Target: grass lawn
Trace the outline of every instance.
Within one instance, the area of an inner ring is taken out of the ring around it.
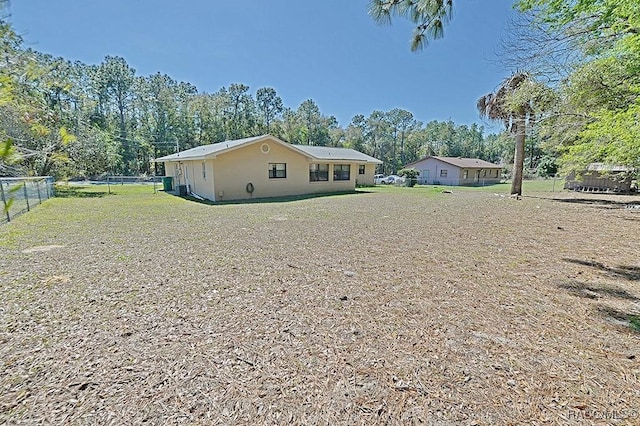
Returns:
[[[640,421],[640,216],[640,197],[550,192],[552,181],[525,182],[523,200],[509,199],[507,185],[477,188],[418,187],[414,188],[372,187],[357,193],[259,203],[208,205],[153,191],[153,186],[105,186],[59,188],[59,195],[0,228],[0,423],[17,424],[392,424],[581,424],[607,416],[603,423],[636,424]]]
[[[408,191],[416,190],[425,191],[428,193],[439,193],[445,190],[449,190],[459,192],[488,192],[502,194],[509,194],[511,187],[511,182],[480,187],[448,186],[444,185],[417,185],[412,188],[406,188],[401,186],[385,185],[377,185],[372,189],[376,191],[391,191],[403,188]],[[523,193],[528,194],[532,194],[541,192],[554,194],[563,192],[564,181],[561,179],[536,179],[534,180],[527,180],[523,181]]]

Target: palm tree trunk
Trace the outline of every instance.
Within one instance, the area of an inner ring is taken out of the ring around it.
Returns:
[[[524,117],[519,117],[515,119],[515,151],[514,160],[513,177],[511,189],[511,195],[522,195],[522,188],[524,161],[525,146],[526,126]]]

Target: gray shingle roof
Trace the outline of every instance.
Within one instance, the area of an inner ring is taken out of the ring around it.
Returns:
[[[161,161],[193,160],[202,159],[220,152],[237,147],[244,144],[249,144],[262,139],[266,139],[266,136],[261,136],[221,142],[213,144],[205,145],[200,146],[156,159],[156,162]]]
[[[438,160],[455,166],[461,168],[471,168],[494,169],[501,169],[502,166],[479,159],[473,158],[449,157],[432,156],[428,156],[419,160],[406,165],[408,167],[417,163],[425,160],[429,158],[433,158]]]
[[[301,151],[302,151],[312,158],[320,160],[333,161],[338,161],[343,160],[348,161],[365,162],[369,163],[382,164],[382,161],[370,156],[355,150],[347,148],[300,145],[293,145],[291,146]]]
[[[617,172],[625,172],[633,170],[625,166],[619,165],[614,165],[602,163],[592,163],[587,166],[587,171],[610,172],[614,173]]]
[[[503,168],[500,166],[480,159],[472,158],[446,157],[437,156],[433,157],[447,163],[451,164],[460,168]]]
[[[326,147],[303,145],[293,145],[269,135],[260,136],[205,145],[193,148],[174,154],[158,158],[154,161],[158,162],[186,160],[197,160],[204,159],[237,147],[254,143],[264,140],[269,140],[274,141],[295,150],[308,157],[315,160],[330,161],[344,161],[363,162],[377,164],[382,164],[382,161],[355,150],[346,148]]]

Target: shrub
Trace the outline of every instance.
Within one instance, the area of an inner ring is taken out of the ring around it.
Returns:
[[[406,180],[406,185],[410,187],[414,186],[417,180],[418,179],[416,179],[419,174],[419,170],[418,170],[414,168],[405,168],[398,171],[398,175],[404,177]]]
[[[398,171],[398,175],[406,178],[415,179],[419,174],[419,170],[418,170],[414,168],[405,168]]]

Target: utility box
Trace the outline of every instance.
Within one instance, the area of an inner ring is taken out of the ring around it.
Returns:
[[[169,176],[162,177],[163,189],[165,192],[169,192],[173,190],[173,177]]]

